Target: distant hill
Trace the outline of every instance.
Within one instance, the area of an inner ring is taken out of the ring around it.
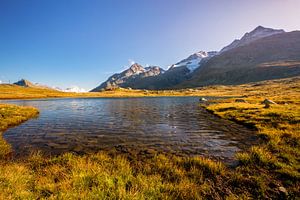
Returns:
[[[52,87],[45,85],[44,85],[37,83],[33,83],[25,79],[22,79],[18,81],[12,84],[15,85],[27,88],[35,88],[40,89],[53,90],[59,92],[77,93],[82,93],[87,92],[86,90],[77,86],[73,86],[65,89],[62,89],[58,87]]]
[[[45,89],[52,90],[57,90],[53,88],[48,86],[39,84],[37,83],[33,83],[25,79],[22,79],[12,84],[24,87],[35,88]]]
[[[34,84],[27,80],[23,79],[22,79],[18,81],[13,84],[24,87],[39,87],[35,84]]]

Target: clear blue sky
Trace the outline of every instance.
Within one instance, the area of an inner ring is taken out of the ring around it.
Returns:
[[[197,51],[204,50],[219,50],[236,38],[240,38],[245,32],[250,31],[259,25],[275,28],[282,28],[288,31],[300,29],[300,0],[254,0],[250,1],[230,0],[102,0],[0,0],[0,81],[15,81],[20,78],[25,78],[29,80],[53,86],[66,87],[77,85],[87,89],[93,88],[115,72],[120,72],[124,67],[129,65],[129,60],[133,60],[143,65],[158,65],[165,68]]]

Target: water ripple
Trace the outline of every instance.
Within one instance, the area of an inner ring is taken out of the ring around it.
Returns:
[[[188,155],[203,155],[231,159],[236,152],[244,149],[254,142],[253,132],[241,126],[216,117],[209,113],[199,106],[195,97],[163,97],[159,98],[143,98],[103,99],[99,98],[93,99],[63,99],[41,100],[27,100],[9,101],[12,103],[36,107],[40,109],[40,116],[21,125],[5,132],[4,137],[13,147],[17,154],[24,154],[34,149],[38,149],[53,154],[57,154],[70,151],[77,152],[91,152],[106,149],[111,149],[116,146],[123,145],[128,147],[146,149],[144,148],[154,149],[165,152],[185,154]]]

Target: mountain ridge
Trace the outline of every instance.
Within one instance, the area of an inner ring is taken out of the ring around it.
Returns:
[[[236,40],[224,47],[219,52],[215,51],[199,51],[172,65],[165,71],[147,76],[136,75],[130,78],[116,78],[122,81],[110,80],[119,75],[115,74],[99,86],[92,90],[93,92],[118,87],[128,87],[136,89],[167,89],[191,87],[195,87],[212,84],[236,84],[245,83],[257,80],[264,80],[288,77],[300,74],[297,63],[298,63],[297,51],[300,46],[297,41],[299,36],[296,33],[296,38],[290,38],[294,41],[289,42],[289,34],[282,29],[277,29],[267,28],[259,26],[251,31],[244,34],[241,38]],[[270,62],[278,62],[273,66],[267,66]],[[286,52],[282,47],[288,48]],[[260,41],[264,45],[259,45]],[[281,62],[282,66],[277,65]],[[123,74],[125,71],[118,73]],[[296,57],[292,55],[296,53]],[[282,35],[282,37],[276,37]],[[272,41],[267,41],[271,39]]]
[[[216,56],[208,62],[200,69],[196,71],[190,79],[175,86],[174,88],[178,88],[195,87],[220,84],[225,85],[232,85],[281,78],[285,78],[300,75],[300,31],[294,31],[268,36],[252,42],[248,44],[231,49]]]
[[[262,26],[258,26],[253,30],[244,34],[241,38],[242,39],[236,39],[230,44],[226,46],[221,49],[220,53],[222,53],[231,49],[248,44],[256,40],[273,35],[282,33],[286,32],[282,29],[278,29],[266,28]]]

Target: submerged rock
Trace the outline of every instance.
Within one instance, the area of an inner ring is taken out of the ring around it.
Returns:
[[[209,101],[205,98],[203,97],[199,99],[199,102],[205,102]]]

